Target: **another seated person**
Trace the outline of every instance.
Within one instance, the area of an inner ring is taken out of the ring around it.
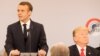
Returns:
[[[51,50],[51,56],[69,56],[69,50],[68,46],[65,45],[67,44],[61,43],[57,43],[52,46],[50,52]]]
[[[99,51],[95,49],[94,48],[87,45],[89,42],[89,29],[87,27],[82,27],[82,26],[75,28],[73,31],[73,39],[75,43],[76,44],[69,47],[70,51],[70,56],[100,56],[99,53]]]

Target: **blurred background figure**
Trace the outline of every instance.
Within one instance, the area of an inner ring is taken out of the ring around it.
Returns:
[[[65,46],[67,45],[61,42],[58,43],[54,44],[51,48],[50,53],[51,51],[51,56],[69,56],[69,50],[68,46]]]

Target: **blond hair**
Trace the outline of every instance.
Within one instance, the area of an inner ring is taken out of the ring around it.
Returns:
[[[89,34],[89,28],[88,28],[84,26],[80,26],[74,29],[72,35],[73,33],[73,38],[75,36],[76,32],[80,31],[81,30],[88,31]]]
[[[68,46],[67,46],[63,43],[59,42],[61,43],[57,43],[52,46],[50,52],[51,50],[51,56],[69,56],[69,50]]]

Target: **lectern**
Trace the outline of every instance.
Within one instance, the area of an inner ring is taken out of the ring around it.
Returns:
[[[21,53],[20,56],[37,56],[37,53]]]

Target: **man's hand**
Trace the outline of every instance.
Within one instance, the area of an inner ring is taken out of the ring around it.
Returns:
[[[45,56],[46,55],[46,51],[42,49],[38,51],[38,56]]]
[[[11,56],[19,56],[20,55],[20,51],[16,50],[11,50],[10,55]]]

